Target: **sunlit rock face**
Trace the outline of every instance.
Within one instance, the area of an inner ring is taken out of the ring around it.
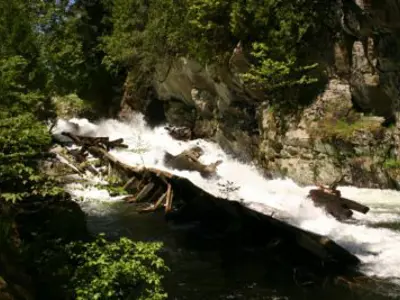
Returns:
[[[328,183],[344,175],[344,182],[362,187],[400,188],[399,170],[393,167],[400,158],[399,127],[396,123],[400,110],[400,1],[390,0],[337,0],[333,6],[332,19],[328,20],[330,31],[316,38],[317,46],[312,48],[309,53],[310,60],[318,62],[324,77],[320,85],[310,92],[298,92],[285,91],[281,98],[286,100],[290,98],[296,103],[303,103],[293,112],[282,112],[271,106],[268,97],[244,84],[238,75],[247,71],[250,65],[240,44],[232,52],[232,56],[227,65],[218,67],[211,65],[204,66],[185,57],[159,67],[153,82],[153,90],[146,99],[135,97],[131,90],[127,89],[122,105],[122,112],[132,108],[143,112],[150,118],[155,115],[162,116],[162,121],[175,126],[184,127],[192,131],[191,138],[210,138],[217,142],[228,152],[245,161],[252,161],[262,166],[270,176],[287,176],[302,184],[310,184],[314,182]]]

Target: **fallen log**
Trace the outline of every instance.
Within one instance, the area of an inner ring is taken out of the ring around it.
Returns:
[[[60,157],[64,160],[64,164],[70,168],[75,172],[77,173],[84,174],[86,170],[90,172],[96,176],[99,172],[90,164],[86,161],[86,156],[81,154],[79,150],[73,149],[75,150],[69,150],[64,148],[60,146],[58,149],[53,149],[54,153]]]
[[[147,196],[148,196],[155,186],[156,185],[152,182],[149,182],[148,184],[144,186],[142,190],[136,195],[134,202],[140,202],[145,200]]]
[[[366,206],[349,199],[342,197],[340,192],[335,188],[327,188],[319,185],[319,189],[313,189],[309,191],[309,196],[316,206],[324,208],[327,212],[339,220],[345,220],[351,218],[353,214],[352,210],[365,214],[369,211],[369,207]]]
[[[326,212],[330,214],[339,220],[345,220],[351,217],[354,214],[351,210],[344,207],[341,204],[338,200],[341,197],[327,193],[322,190],[316,189],[309,191],[309,196],[317,207],[323,208]]]
[[[67,150],[67,153],[74,158],[78,168],[80,169],[83,174],[86,170],[95,175],[97,175],[100,173],[99,172],[92,164],[87,161],[87,157],[88,157],[87,153],[84,153],[80,150],[75,149],[71,150]]]
[[[157,187],[156,187],[151,196],[149,196],[146,200],[147,202],[152,203],[157,201],[165,192],[163,187],[159,186]]]
[[[132,178],[127,181],[123,187],[123,189],[128,191],[133,186],[137,179],[136,176],[133,176]]]
[[[82,151],[77,149],[73,149],[71,150],[67,150],[68,154],[74,157],[77,162],[80,163],[81,163],[86,161],[88,156],[87,153],[82,153]]]
[[[141,213],[147,213],[154,212],[161,208],[162,203],[164,202],[167,195],[167,193],[164,193],[157,201],[156,203],[151,205],[147,208],[145,208],[139,211]]]
[[[121,137],[120,139],[113,140],[108,142],[107,145],[107,149],[120,148],[129,148],[129,146],[125,144],[123,144],[123,140],[124,141]]]
[[[129,146],[125,144],[123,144],[123,139],[121,138],[111,141],[110,141],[108,137],[95,137],[85,136],[75,135],[69,132],[62,132],[61,134],[69,138],[76,144],[83,147],[82,150],[86,150],[87,147],[93,146],[97,146],[105,149],[108,151],[115,148],[129,148]]]
[[[342,197],[340,197],[340,202],[341,200],[342,205],[349,209],[365,214],[370,210],[370,208],[355,201]]]

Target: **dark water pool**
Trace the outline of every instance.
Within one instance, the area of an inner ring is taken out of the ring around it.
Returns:
[[[350,286],[346,284],[334,285],[330,283],[323,285],[307,281],[303,270],[293,270],[284,265],[265,257],[265,252],[252,249],[238,249],[229,244],[223,245],[214,243],[212,239],[197,239],[195,235],[187,234],[189,226],[175,226],[167,223],[162,213],[156,214],[137,214],[132,207],[124,203],[116,203],[112,204],[98,203],[96,207],[91,204],[82,204],[83,209],[87,212],[89,228],[93,233],[105,233],[112,238],[126,236],[134,240],[151,241],[162,241],[165,247],[162,254],[171,270],[166,276],[165,287],[169,295],[169,299],[184,300],[242,299],[295,300],[343,300],[358,299],[367,300],[400,299],[400,289],[383,282],[365,282],[360,278],[360,286]]]

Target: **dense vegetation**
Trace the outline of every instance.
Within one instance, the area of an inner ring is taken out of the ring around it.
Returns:
[[[309,72],[317,67],[315,63],[304,60],[302,54],[309,40],[319,29],[322,14],[330,10],[325,1],[305,0],[288,1],[284,0],[240,0],[224,1],[202,0],[77,0],[44,1],[0,0],[0,210],[0,269],[4,270],[11,253],[37,258],[33,253],[23,253],[26,247],[19,247],[17,228],[15,219],[26,203],[66,198],[63,192],[52,179],[40,173],[40,164],[47,156],[52,142],[47,127],[56,117],[55,109],[68,100],[84,99],[86,109],[112,108],[117,102],[126,76],[128,85],[134,88],[146,87],[150,84],[157,64],[169,62],[181,56],[187,56],[204,63],[227,64],[235,46],[240,41],[249,54],[249,68],[242,78],[267,92],[286,87],[313,83],[315,79]],[[67,288],[79,299],[102,299],[119,289],[122,294],[113,294],[117,300],[136,291],[136,298],[151,299],[163,299],[159,272],[165,269],[156,254],[157,244],[134,244],[126,240],[109,244],[102,239],[94,243],[66,242],[51,255],[66,255],[69,266],[80,265],[62,273],[72,285]],[[9,275],[0,270],[0,293],[2,281]],[[49,274],[59,269],[57,265]]]
[[[316,67],[314,63],[302,61],[302,51],[308,46],[307,42],[322,27],[322,21],[329,11],[328,2],[323,1],[305,0],[292,1],[278,0],[249,1],[237,0],[230,1],[178,0],[145,1],[139,0],[117,0],[109,7],[111,16],[108,20],[112,26],[112,31],[102,38],[102,46],[106,54],[104,62],[109,68],[126,67],[139,78],[143,74],[151,73],[156,63],[164,62],[179,56],[187,56],[203,63],[217,62],[224,63],[228,60],[236,44],[240,41],[250,55],[251,66],[244,79],[268,91],[283,87],[311,83],[316,80],[308,75],[308,71]]]
[[[78,226],[66,218],[76,207],[68,203],[68,198],[54,180],[40,171],[41,163],[50,156],[51,138],[48,127],[56,117],[53,99],[72,99],[71,94],[78,93],[90,103],[99,95],[112,96],[113,80],[117,77],[109,72],[101,65],[102,56],[97,44],[103,14],[88,16],[96,11],[93,3],[77,2],[72,6],[68,1],[31,1],[13,0],[0,2],[0,179],[0,298],[14,296],[23,298],[36,295],[40,298],[60,298],[59,292],[63,291],[63,298],[90,299],[123,299],[134,295],[133,299],[165,299],[161,284],[161,272],[165,270],[163,262],[156,254],[161,245],[149,243],[134,243],[125,239],[111,243],[101,238],[91,242],[84,233],[85,229]],[[99,28],[94,28],[92,22],[98,22]],[[58,208],[54,206],[54,200],[59,201]],[[102,82],[110,79],[108,87]],[[38,290],[31,286],[31,280]],[[58,213],[65,208],[64,214]]]

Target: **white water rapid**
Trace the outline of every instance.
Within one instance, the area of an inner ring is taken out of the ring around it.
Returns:
[[[261,212],[265,212],[266,206],[282,210],[290,216],[289,222],[299,227],[321,234],[326,235],[359,257],[362,262],[361,271],[367,275],[373,276],[392,281],[400,282],[400,231],[379,227],[379,223],[400,223],[400,193],[395,191],[371,189],[359,189],[351,187],[340,187],[343,196],[371,206],[371,211],[365,216],[355,212],[355,222],[351,224],[341,223],[314,206],[306,197],[311,187],[302,188],[290,180],[267,180],[261,175],[254,166],[241,163],[224,153],[217,144],[203,140],[196,140],[185,142],[174,140],[168,133],[164,127],[149,128],[144,121],[142,115],[133,115],[130,122],[125,123],[115,120],[105,120],[94,124],[84,119],[59,120],[52,133],[77,129],[70,123],[75,123],[79,125],[78,135],[107,136],[111,139],[123,138],[125,143],[129,145],[129,149],[115,150],[110,152],[126,164],[156,167],[187,178],[200,187],[217,196],[228,197],[232,200],[241,200],[250,207]],[[164,150],[176,155],[192,145],[198,145],[204,149],[205,153],[200,160],[205,163],[210,163],[220,159],[224,161],[218,168],[218,178],[208,180],[203,178],[196,172],[179,171],[166,168],[163,164]],[[93,199],[107,201],[111,199],[106,191],[90,187],[83,190],[78,188],[79,184],[71,184],[69,189],[76,198]],[[227,194],[220,185],[229,182],[238,189]],[[96,182],[100,182],[101,178],[92,178]]]

